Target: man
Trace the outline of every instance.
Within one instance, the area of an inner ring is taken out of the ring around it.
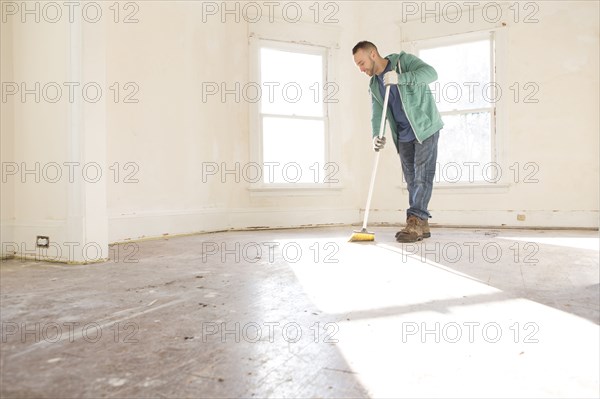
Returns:
[[[385,90],[385,86],[391,86],[386,116],[392,132],[393,140],[399,155],[409,194],[409,207],[407,211],[406,227],[396,234],[396,240],[403,243],[414,242],[430,237],[428,205],[431,197],[437,157],[437,145],[440,131],[444,125],[428,85],[438,79],[436,70],[417,57],[403,51],[398,54],[392,54],[382,59],[374,43],[361,40],[352,50],[354,61],[361,71],[370,76],[370,91],[372,99],[372,133],[374,150],[378,151],[384,148],[386,140],[378,137],[382,114]]]

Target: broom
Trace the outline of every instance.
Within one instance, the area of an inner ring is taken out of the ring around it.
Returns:
[[[367,224],[374,185],[381,149],[376,154],[370,183],[362,228],[360,231],[354,231],[348,242],[367,241],[374,241],[375,237],[374,233],[367,231]],[[386,115],[388,104],[390,88],[389,84],[386,88],[379,134],[379,138],[383,138],[384,134],[386,119]]]

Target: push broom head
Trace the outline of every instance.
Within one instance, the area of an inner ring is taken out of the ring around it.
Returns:
[[[369,232],[365,229],[363,229],[359,231],[354,231],[349,241],[350,242],[370,241],[374,241],[375,235],[374,233]]]

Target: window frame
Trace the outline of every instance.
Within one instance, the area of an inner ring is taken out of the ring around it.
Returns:
[[[330,143],[330,106],[322,97],[322,116],[309,116],[270,114],[262,113],[260,100],[250,104],[250,156],[251,162],[255,162],[263,168],[263,179],[257,182],[251,182],[249,189],[256,194],[265,193],[288,192],[296,190],[301,191],[303,195],[318,195],[333,189],[337,190],[341,189],[339,182],[297,183],[272,183],[264,182],[263,153],[263,128],[262,123],[264,117],[293,118],[308,120],[323,120],[323,131],[324,165],[320,165],[319,177],[325,176],[327,172],[323,167],[331,162]],[[276,40],[262,37],[250,36],[249,40],[250,48],[250,81],[261,85],[262,79],[261,74],[260,53],[262,48],[268,48],[299,53],[321,55],[323,60],[322,83],[326,84],[330,75],[330,67],[331,49],[325,45],[306,43],[297,43],[292,41]],[[320,91],[321,96],[327,95],[321,86]],[[339,179],[339,174],[334,179]]]
[[[406,51],[419,56],[421,50],[436,48],[453,45],[462,44],[483,40],[490,40],[490,82],[493,86],[495,103],[490,103],[490,107],[467,109],[456,111],[440,111],[440,115],[466,114],[481,111],[489,111],[491,120],[490,129],[490,162],[498,165],[501,175],[495,177],[494,181],[481,180],[472,182],[464,181],[459,181],[455,183],[442,181],[434,182],[434,187],[448,191],[455,189],[461,191],[466,188],[476,192],[486,193],[492,190],[506,192],[509,185],[509,180],[504,170],[505,150],[505,136],[508,114],[505,102],[501,98],[511,94],[504,89],[498,97],[496,87],[507,88],[505,74],[506,52],[507,40],[505,30],[500,28],[489,28],[470,32],[453,34],[446,36],[421,39],[403,43]],[[402,190],[407,191],[404,184]]]

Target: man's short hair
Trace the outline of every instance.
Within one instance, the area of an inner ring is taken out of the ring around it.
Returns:
[[[371,42],[367,41],[360,41],[353,47],[352,51],[352,55],[356,54],[357,51],[363,49],[361,50],[369,51],[374,50],[378,53],[377,47]]]

